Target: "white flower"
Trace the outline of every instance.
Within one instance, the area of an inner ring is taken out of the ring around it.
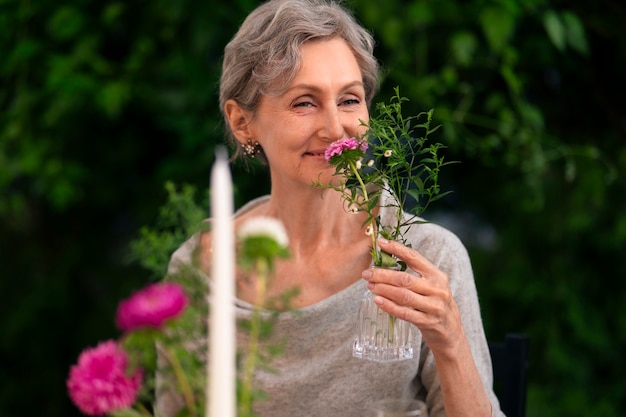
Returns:
[[[361,169],[362,165],[362,159],[358,159],[360,160],[357,160],[355,166],[356,164],[356,169]]]
[[[247,238],[263,236],[268,237],[277,242],[280,246],[287,247],[289,242],[287,234],[282,222],[274,218],[263,216],[254,217],[244,222],[239,229],[238,234],[239,238],[243,240]]]
[[[369,225],[368,225],[365,231],[365,233],[367,236],[371,236],[373,233],[373,228],[371,224]]]
[[[385,149],[384,156],[385,157],[390,157],[392,154],[392,150],[388,150],[390,149],[386,150]]]
[[[370,167],[372,167],[374,164],[375,163],[373,159],[371,161],[370,159],[367,163],[367,166]]]

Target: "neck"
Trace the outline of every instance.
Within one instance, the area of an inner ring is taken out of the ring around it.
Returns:
[[[324,247],[334,247],[349,244],[365,237],[362,224],[366,217],[365,213],[356,214],[347,212],[340,193],[330,189],[311,188],[295,192],[283,193],[278,190],[272,189],[270,200],[267,206],[266,215],[282,220],[290,240],[290,246],[295,257],[301,256]]]

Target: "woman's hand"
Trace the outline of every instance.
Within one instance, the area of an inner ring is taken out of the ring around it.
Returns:
[[[425,342],[433,353],[437,368],[447,416],[491,416],[491,406],[474,361],[468,341],[465,335],[458,307],[451,293],[447,275],[441,271],[416,251],[396,242],[379,239],[378,243],[381,249],[394,255],[406,263],[409,268],[419,274],[418,276],[402,271],[395,271],[383,269],[369,269],[362,275],[368,282],[368,288],[377,296],[373,299],[382,309],[395,316],[413,323],[420,329]]]
[[[409,268],[419,274],[419,277],[406,271],[396,271],[379,268],[365,270],[362,277],[368,281],[368,288],[377,296],[374,300],[381,309],[393,315],[416,325],[422,333],[424,340],[434,353],[444,354],[448,353],[452,354],[464,338],[464,334],[459,311],[450,289],[447,275],[441,271],[418,252],[397,242],[379,239],[378,243],[381,249],[395,256],[406,263]]]

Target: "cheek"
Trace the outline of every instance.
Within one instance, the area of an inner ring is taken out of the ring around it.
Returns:
[[[363,136],[367,131],[367,127],[361,125],[356,128],[356,134],[359,136]]]
[[[281,163],[281,160],[287,159],[295,154],[300,154],[306,145],[307,141],[302,129],[298,129],[281,125],[280,128],[274,127],[265,132],[258,140],[265,151],[267,157]]]
[[[351,136],[362,136],[366,133],[368,129],[367,126],[362,125],[358,120],[357,122],[353,127],[350,132],[349,132]],[[360,120],[364,120],[366,124],[370,120],[366,118],[360,118]]]
[[[353,127],[353,133],[360,136],[364,135],[367,131],[367,126],[364,126],[361,122],[362,120],[365,124],[369,123],[369,112],[365,111],[363,113],[355,117],[356,120]]]

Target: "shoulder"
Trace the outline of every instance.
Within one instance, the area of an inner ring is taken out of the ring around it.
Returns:
[[[459,237],[454,233],[442,225],[425,221],[425,223],[419,223],[411,226],[410,230],[405,235],[408,243],[410,243],[413,249],[417,250],[430,259],[434,264],[442,256],[454,256],[467,257],[467,249]]]
[[[173,252],[170,258],[167,274],[171,276],[178,274],[184,269],[195,263],[193,261],[201,245],[204,236],[211,232],[198,232],[189,238]]]
[[[269,201],[270,197],[268,194],[263,196],[259,197],[249,201],[236,211],[235,216],[237,218],[245,217],[257,211],[260,207],[264,205]]]
[[[182,267],[197,264],[203,270],[208,270],[207,257],[201,254],[211,252],[212,242],[212,235],[210,229],[211,218],[208,218],[203,221],[209,226],[207,230],[197,233],[190,237],[177,248],[171,256],[168,269],[168,274],[174,274],[180,271]],[[246,218],[254,215],[255,212],[269,200],[269,196],[262,196],[250,201],[237,210],[234,216],[237,224]]]
[[[457,235],[442,225],[427,222],[413,225],[405,235],[407,239],[407,244],[417,251],[448,276],[452,291],[457,295],[465,293],[467,289],[474,286],[474,279],[473,270],[468,252],[465,246]]]

